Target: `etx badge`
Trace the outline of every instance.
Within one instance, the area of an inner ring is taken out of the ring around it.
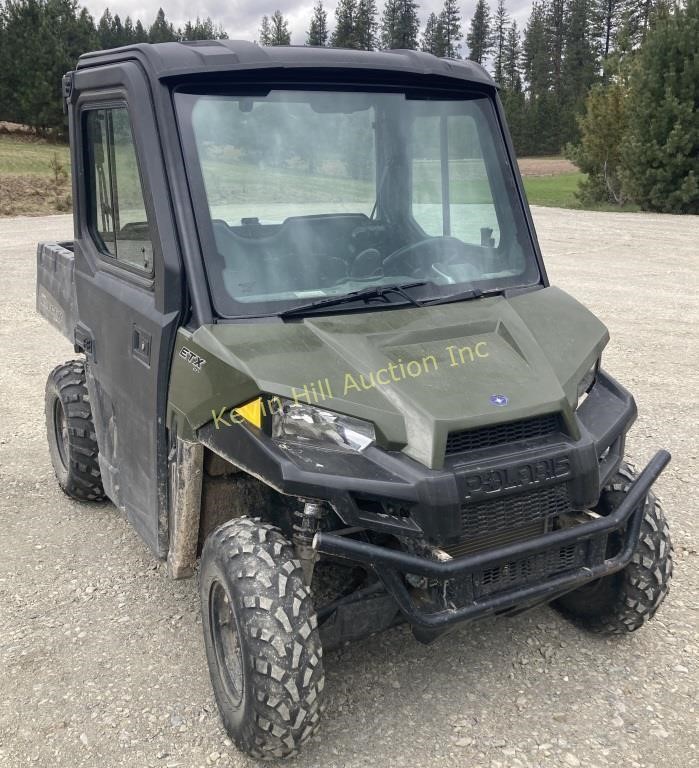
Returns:
[[[494,394],[490,396],[490,403],[495,406],[502,407],[508,405],[509,401],[508,397],[502,394]]]

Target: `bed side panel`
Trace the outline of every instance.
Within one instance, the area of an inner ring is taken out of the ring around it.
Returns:
[[[74,334],[77,321],[77,312],[74,276],[74,255],[72,242],[65,243],[39,243],[37,250],[37,290],[36,299],[37,311],[70,341],[74,343]]]

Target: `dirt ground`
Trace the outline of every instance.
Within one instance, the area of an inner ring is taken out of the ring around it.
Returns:
[[[567,173],[575,173],[578,169],[572,162],[561,156],[545,156],[543,157],[526,157],[517,159],[521,175],[524,176],[552,176]]]
[[[301,766],[467,766],[471,768],[606,768],[691,768],[699,765],[697,699],[699,683],[699,520],[697,504],[698,323],[699,218],[576,212],[547,208],[534,213],[552,281],[581,299],[608,324],[612,337],[603,364],[635,393],[641,414],[628,442],[629,454],[642,464],[661,445],[671,450],[675,459],[658,483],[675,540],[675,578],[670,596],[656,619],[634,636],[611,640],[583,634],[547,607],[511,620],[489,620],[463,628],[428,647],[418,645],[403,627],[325,655],[327,708],[321,734],[292,765]],[[70,501],[58,490],[50,467],[44,434],[43,387],[49,369],[72,355],[72,347],[34,313],[35,244],[37,240],[70,238],[71,218],[57,217],[0,219],[1,300],[0,309],[0,488],[0,764],[3,768],[72,766],[181,768],[252,765],[232,748],[219,723],[207,676],[195,580],[174,583],[111,504],[84,505]]]

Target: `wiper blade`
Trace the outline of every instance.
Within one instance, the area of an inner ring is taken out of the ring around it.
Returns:
[[[470,300],[485,297],[503,294],[504,289],[495,289],[486,291],[477,288],[473,288],[458,293],[441,296],[429,297],[422,300],[422,305],[433,304],[447,303]]]
[[[389,285],[382,285],[372,286],[345,294],[340,296],[321,299],[280,312],[277,316],[284,318],[302,315],[322,308],[334,306],[359,300],[368,300],[374,298],[386,299],[386,294],[395,293],[401,296],[409,303],[418,307],[423,303],[418,301],[407,293],[406,289],[425,285],[428,281],[415,281],[409,283]]]

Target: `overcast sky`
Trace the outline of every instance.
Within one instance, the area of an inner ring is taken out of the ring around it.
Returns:
[[[169,20],[177,27],[189,18],[210,16],[214,21],[222,23],[230,38],[254,40],[258,37],[259,22],[263,14],[272,14],[277,7],[289,21],[293,44],[303,44],[314,4],[314,0],[303,2],[296,0],[221,0],[206,0],[197,4],[181,0],[162,0],[162,5]],[[151,23],[157,11],[159,4],[157,0],[152,4],[143,4],[142,0],[110,0],[108,5],[112,13],[118,13],[122,19],[129,14],[133,20],[139,19],[146,25]],[[531,0],[507,0],[507,8],[522,30],[531,7]],[[422,25],[431,11],[439,12],[444,0],[422,0],[419,11]],[[476,0],[464,0],[461,4],[464,33],[472,15]],[[91,0],[84,3],[97,21],[102,14],[107,3]],[[331,29],[334,25],[334,14],[336,2],[329,0],[325,4]],[[380,15],[383,7],[383,0],[377,0]],[[496,0],[491,1],[491,10],[495,7]]]

